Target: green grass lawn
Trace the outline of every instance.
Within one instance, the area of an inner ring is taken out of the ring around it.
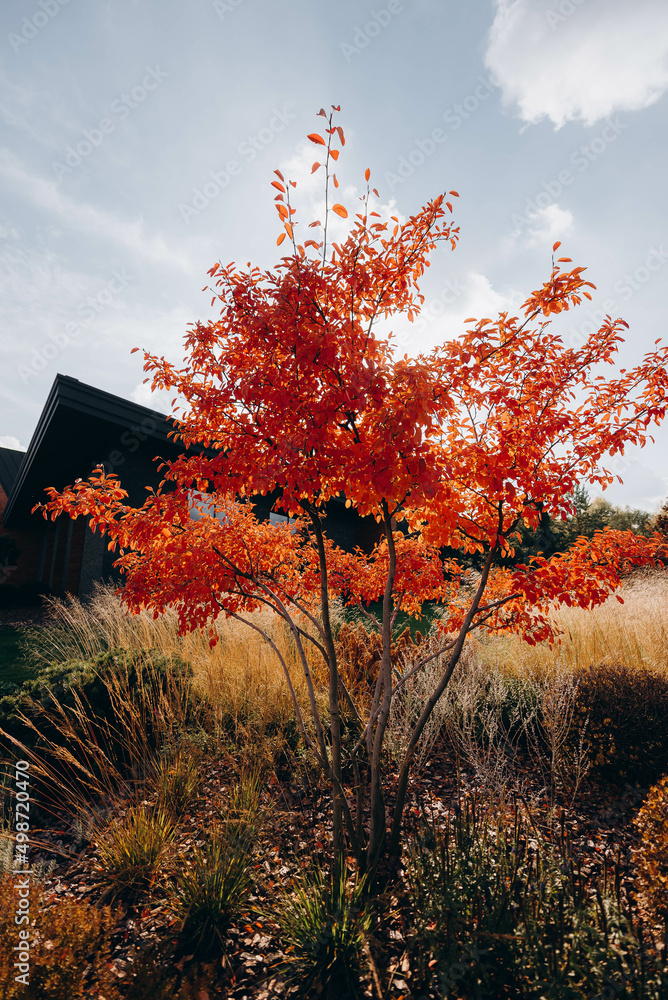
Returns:
[[[20,648],[21,633],[17,629],[9,628],[0,628],[0,683],[12,682],[19,685],[34,674],[34,670],[24,662]]]

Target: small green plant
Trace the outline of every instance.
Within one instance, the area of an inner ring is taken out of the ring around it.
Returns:
[[[157,793],[157,808],[178,822],[196,800],[201,782],[201,778],[197,758],[179,749],[175,754],[162,757],[157,765],[155,779],[155,786]]]
[[[100,880],[105,887],[104,899],[121,899],[129,903],[135,903],[152,890],[161,866],[164,862],[175,832],[173,820],[162,809],[150,810],[142,806],[130,808],[122,818],[114,821],[98,835],[98,848],[102,870]]]
[[[365,938],[371,927],[372,915],[365,897],[365,883],[363,879],[350,880],[344,867],[339,880],[326,879],[318,868],[304,875],[290,894],[284,897],[278,920],[281,930],[281,941],[289,957],[280,970],[288,983],[299,988],[301,997],[319,996],[325,1000],[352,1000],[362,995],[361,964]]]
[[[250,843],[241,846],[230,843],[224,827],[216,827],[203,848],[197,850],[187,864],[174,873],[174,878],[170,891],[170,907],[175,916],[181,920],[180,938],[183,949],[196,955],[203,960],[219,955],[225,948],[225,932],[247,896],[252,884],[251,870],[252,856]]]

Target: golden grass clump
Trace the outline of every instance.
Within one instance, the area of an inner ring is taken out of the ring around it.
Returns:
[[[627,667],[668,674],[668,572],[664,570],[638,572],[629,578],[617,593],[625,602],[621,605],[614,594],[601,606],[592,610],[562,607],[554,612],[554,620],[563,633],[560,642],[551,648],[546,643],[531,647],[515,635],[490,637],[478,642],[478,654],[483,663],[498,666],[514,674],[536,673],[542,676],[555,670],[572,672],[589,667],[623,665]]]
[[[250,712],[255,722],[262,719],[278,723],[294,714],[284,671],[276,654],[264,637],[241,622],[222,616],[212,623],[219,641],[212,649],[208,634],[198,630],[179,636],[177,612],[170,610],[155,619],[148,609],[135,616],[127,613],[112,585],[99,585],[91,599],[85,604],[74,598],[48,600],[52,622],[38,637],[32,631],[25,642],[27,656],[37,665],[74,659],[90,659],[107,650],[153,650],[166,657],[183,660],[192,666],[194,686],[219,713],[217,723],[242,727]],[[303,673],[289,628],[273,613],[267,609],[249,616],[255,626],[269,635],[288,667],[299,705],[307,707],[308,699]]]

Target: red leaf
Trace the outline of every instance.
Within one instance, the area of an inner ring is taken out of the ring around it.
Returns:
[[[316,144],[326,145],[325,141],[319,134],[315,133],[311,133],[306,137],[311,141]]]
[[[343,131],[341,127],[337,125],[337,130],[341,144],[343,147],[345,144],[345,139]]]

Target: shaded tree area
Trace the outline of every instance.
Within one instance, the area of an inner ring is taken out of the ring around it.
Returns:
[[[648,537],[657,529],[668,538],[668,499],[664,504],[660,513],[656,515],[641,509],[617,506],[599,497],[592,501],[585,487],[577,485],[571,497],[574,513],[564,520],[554,518],[543,512],[536,527],[524,525],[513,539],[509,539],[514,551],[503,560],[502,565],[513,566],[528,563],[540,553],[548,559],[558,553],[569,551],[579,536],[592,539],[595,533],[606,528],[623,531],[631,531],[635,534]],[[468,560],[470,567],[477,569],[483,564],[478,553],[471,555]],[[444,552],[445,557],[452,557],[452,552]],[[462,557],[458,554],[460,563]]]

